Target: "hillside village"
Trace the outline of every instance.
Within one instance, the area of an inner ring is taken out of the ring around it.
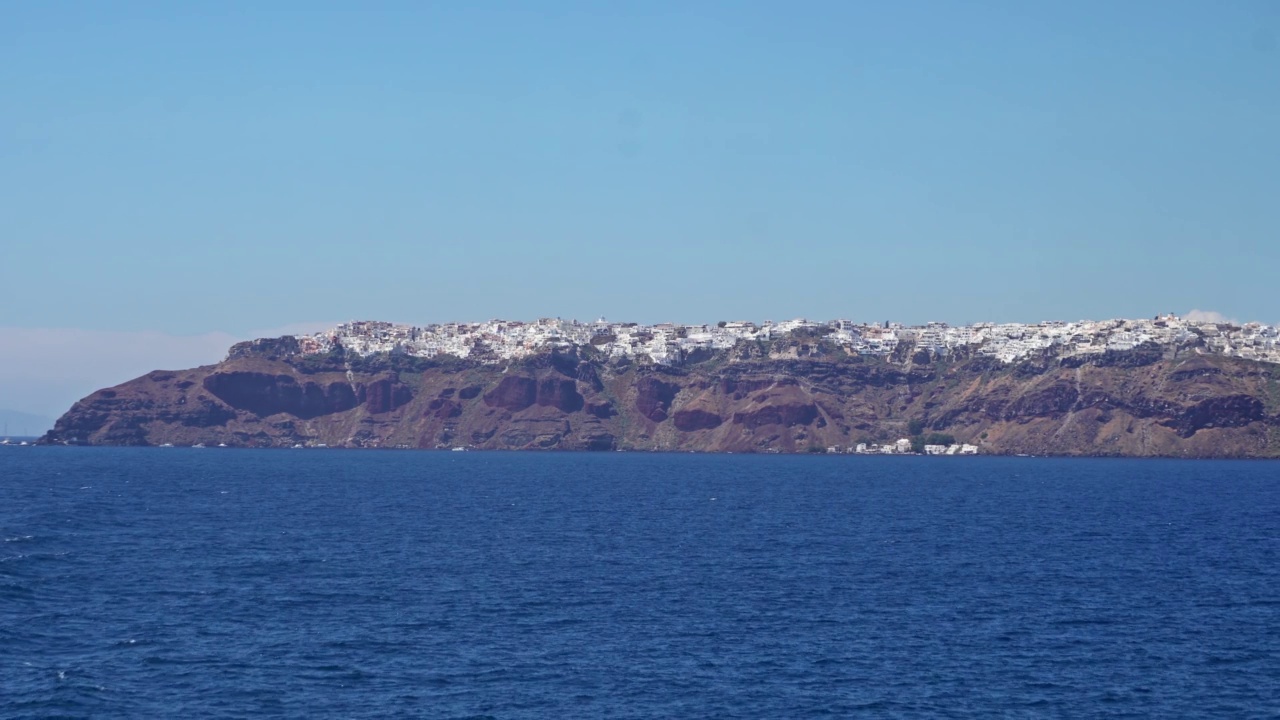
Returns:
[[[225,362],[176,371],[158,370],[83,398],[58,421],[43,443],[229,447],[390,447],[655,451],[950,456],[999,454],[1212,457],[1280,457],[1280,332],[1263,324],[1200,323],[1194,318],[1163,316],[1142,320],[917,326],[804,321],[691,325],[541,320],[416,326],[354,321],[320,333],[248,341],[233,345]]]
[[[529,356],[548,349],[589,346],[614,359],[646,358],[653,363],[675,365],[700,352],[728,350],[742,342],[773,341],[793,334],[819,336],[853,354],[888,357],[903,349],[945,357],[961,350],[1009,364],[1047,351],[1061,358],[1128,350],[1147,344],[1192,348],[1196,351],[1280,364],[1280,326],[1252,323],[1233,325],[1190,321],[1171,314],[1151,319],[1062,322],[949,325],[941,322],[912,327],[895,323],[869,324],[840,320],[817,322],[802,319],[760,323],[733,321],[704,325],[615,323],[602,319],[587,323],[550,317],[530,322],[498,320],[476,323],[452,323],[417,326],[375,321],[354,321],[323,332],[297,338],[303,354],[325,354],[337,348],[362,356],[380,353],[402,353],[417,357],[444,355],[494,362]]]

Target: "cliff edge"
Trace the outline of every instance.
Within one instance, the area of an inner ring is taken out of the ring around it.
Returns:
[[[865,357],[800,333],[767,342],[741,342],[732,348],[660,365],[645,358],[611,358],[589,345],[550,349],[519,359],[415,357],[402,354],[302,353],[294,337],[239,343],[222,363],[187,370],[157,371],[81,399],[63,416],[41,442],[93,445],[218,445],[259,448],[292,446],[749,452],[847,451],[858,445],[947,436],[991,454],[1216,457],[1280,457],[1280,365],[1247,359],[1149,346],[1082,357],[1043,353],[1010,363],[975,354],[955,353],[943,356],[907,348],[888,357]]]

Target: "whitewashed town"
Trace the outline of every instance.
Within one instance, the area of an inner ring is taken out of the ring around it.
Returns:
[[[593,323],[549,318],[529,322],[498,320],[476,323],[451,323],[416,326],[375,321],[349,322],[334,329],[298,338],[303,354],[324,354],[338,347],[355,354],[400,353],[418,357],[446,355],[495,362],[523,357],[554,348],[589,345],[613,359],[642,357],[659,364],[678,364],[698,351],[727,350],[744,341],[772,341],[797,331],[811,331],[852,354],[889,357],[903,344],[944,357],[960,348],[1009,364],[1045,351],[1064,357],[1128,350],[1146,344],[1189,347],[1196,351],[1280,364],[1280,326],[1252,323],[1238,325],[1188,320],[1172,314],[1147,319],[1036,323],[980,323],[958,326],[932,322],[920,327],[893,323],[871,324],[840,320],[817,322],[801,319],[778,322],[728,321],[701,325],[616,323],[601,318]]]

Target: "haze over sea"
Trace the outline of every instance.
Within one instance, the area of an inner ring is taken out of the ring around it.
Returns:
[[[963,458],[31,448],[0,450],[0,709],[2,717],[439,717],[443,718],[936,716],[1275,717],[1280,708],[1280,484],[1274,463],[1242,462]]]

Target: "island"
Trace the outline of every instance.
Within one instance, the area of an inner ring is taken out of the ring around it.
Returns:
[[[42,444],[170,446],[381,448],[965,455],[1004,454],[1249,458],[1280,457],[1280,326],[1200,322],[1165,314],[1152,319],[964,325],[789,321],[725,321],[697,325],[544,319],[416,326],[370,321],[348,323],[321,333],[238,342],[218,364],[183,370],[158,370],[79,400],[41,440]]]

